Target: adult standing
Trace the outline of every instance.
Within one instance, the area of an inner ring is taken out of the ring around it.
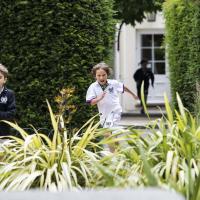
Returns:
[[[144,59],[143,58],[139,64],[142,66],[134,73],[133,77],[136,82],[137,88],[137,94],[140,100],[141,107],[141,114],[144,114],[144,108],[142,103],[141,94],[141,88],[143,81],[144,83],[144,95],[145,105],[147,101],[147,100],[149,85],[149,83],[151,79],[151,84],[153,88],[154,86],[154,75],[150,68],[149,70],[147,67],[148,63],[148,60]]]

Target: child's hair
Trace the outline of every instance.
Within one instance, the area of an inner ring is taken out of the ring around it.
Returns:
[[[4,76],[6,79],[8,76],[8,71],[6,67],[0,63],[0,71]]]
[[[140,61],[139,65],[148,64],[149,63],[147,59],[145,58],[144,58]]]
[[[95,76],[96,75],[96,71],[100,69],[102,69],[106,72],[108,76],[111,74],[111,69],[105,62],[101,62],[99,63],[94,66],[93,66],[92,70],[92,74]]]

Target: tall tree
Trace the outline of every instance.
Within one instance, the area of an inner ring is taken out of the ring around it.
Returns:
[[[162,3],[165,1],[163,0],[115,0],[114,4],[114,8],[116,11],[116,15],[114,16],[118,19],[122,20],[122,23],[131,24],[134,26],[135,24],[135,22],[142,22],[142,21],[145,17],[145,13],[148,12],[156,12],[157,10],[161,10],[162,6]]]
[[[114,0],[114,10],[116,11],[115,16],[116,19],[121,20],[121,22],[118,33],[118,45],[117,49],[119,50],[119,42],[120,34],[122,26],[124,23],[133,25],[134,27],[136,22],[142,22],[145,17],[145,13],[149,13],[159,11],[157,10],[161,10],[162,6],[162,2],[163,4],[165,0]]]

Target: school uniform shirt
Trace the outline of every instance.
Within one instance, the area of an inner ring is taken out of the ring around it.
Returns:
[[[15,115],[16,111],[15,98],[14,92],[11,90],[4,87],[2,91],[0,93],[0,120],[5,120],[10,121],[14,120]],[[0,122],[0,136],[10,135],[9,134],[10,126],[4,123],[5,122]]]
[[[102,94],[105,90],[106,93],[103,99],[97,103],[98,110],[100,114],[100,121],[102,126],[105,127],[112,127],[115,122],[120,120],[121,116],[122,108],[120,104],[119,97],[119,93],[123,93],[124,91],[124,85],[116,80],[107,79],[107,87],[103,90],[101,86],[98,82],[98,81],[95,82],[90,85],[87,91],[86,98],[86,102],[89,103],[98,96]]]

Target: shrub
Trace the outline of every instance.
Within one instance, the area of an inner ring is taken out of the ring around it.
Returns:
[[[75,0],[71,1],[49,0],[26,0],[10,1],[2,0],[0,3],[1,10],[0,15],[0,61],[7,66],[11,74],[9,85],[16,93],[16,97],[18,117],[21,127],[31,123],[38,127],[50,127],[50,122],[46,122],[48,113],[45,101],[47,98],[53,107],[54,97],[58,94],[60,89],[64,87],[75,87],[75,92],[76,102],[78,112],[74,115],[72,126],[80,127],[91,115],[91,110],[85,105],[85,96],[86,90],[92,79],[90,72],[91,66],[102,60],[109,59],[114,36],[114,22],[112,18],[113,13],[112,8],[112,0]]]
[[[199,30],[200,22],[200,7],[198,1],[170,0],[164,4],[164,10],[166,21],[166,39],[168,55],[169,63],[170,77],[172,92],[172,97],[175,105],[177,108],[176,97],[176,91],[180,94],[183,103],[190,111],[194,111],[195,98],[196,88],[195,84],[200,78],[200,70],[199,66],[200,54],[200,34]]]
[[[30,134],[26,131],[15,124],[10,122],[6,122],[19,132],[20,137],[10,136],[6,137],[7,141],[1,146],[0,157],[1,155],[0,176],[0,191],[23,191],[32,188],[40,188],[41,190],[62,191],[69,189],[85,187],[89,187],[94,178],[95,164],[100,157],[95,151],[98,146],[91,141],[99,132],[97,128],[99,124],[94,124],[94,118],[90,119],[81,129],[73,134],[69,132],[69,130],[60,128],[60,124],[62,117],[62,115],[55,116],[52,111],[50,105],[48,104],[53,130],[53,136],[51,139],[41,132],[33,128],[35,134]],[[78,135],[81,130],[83,132],[81,136]],[[89,148],[92,150],[87,150]]]
[[[194,110],[195,108],[195,113],[198,121],[200,122],[200,84],[198,83],[196,83],[196,92],[197,90],[196,96],[196,100]]]
[[[129,187],[154,186],[173,189],[183,194],[187,200],[197,200],[200,196],[200,162],[199,158],[200,150],[200,123],[183,105],[179,95],[177,94],[178,109],[174,111],[171,107],[165,94],[165,100],[166,114],[162,118],[151,121],[144,130],[138,130],[133,127],[123,130],[117,139],[123,142],[117,152],[112,159],[105,158],[100,162],[104,165],[99,168],[98,175],[94,184],[97,186],[100,184],[104,187],[112,186],[117,187]],[[176,113],[173,116],[173,111]]]

